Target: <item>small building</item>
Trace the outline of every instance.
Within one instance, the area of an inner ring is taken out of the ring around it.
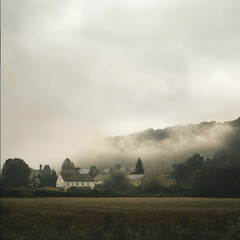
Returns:
[[[120,170],[127,173],[128,174],[134,174],[135,172],[135,167],[124,167],[124,166],[120,168]]]
[[[177,187],[181,185],[175,178],[164,178],[163,181],[163,186],[166,187]]]
[[[213,159],[215,155],[215,153],[201,153],[200,156],[203,157],[204,161],[206,161],[208,159]]]
[[[95,185],[100,185],[104,183],[104,181],[107,177],[107,175],[105,174],[99,174],[94,178],[95,182]]]
[[[129,171],[129,174],[134,174],[136,170],[136,167],[128,167]]]
[[[58,177],[57,179],[56,186],[58,188],[62,188],[66,191],[68,188],[75,187],[85,189],[93,189],[95,185],[95,182],[89,174],[85,174],[73,173],[68,174],[63,172],[61,172]]]
[[[29,186],[32,187],[40,187],[41,185],[41,179],[43,176],[44,175],[52,175],[56,177],[56,174],[54,170],[50,168],[50,166],[49,165],[45,165],[43,169],[42,166],[42,164],[40,164],[39,169],[31,169],[31,170],[29,178]],[[54,181],[55,183],[55,180]]]
[[[133,185],[137,187],[141,185],[142,185],[145,175],[143,174],[130,174],[132,175],[127,175],[127,176],[130,180],[130,181]]]
[[[172,175],[174,171],[175,170],[171,167],[167,168],[151,168],[145,169],[145,173],[147,176],[150,175],[154,174],[159,175],[162,177],[170,178]]]
[[[103,170],[102,174],[110,174],[112,172],[112,168],[107,168]]]

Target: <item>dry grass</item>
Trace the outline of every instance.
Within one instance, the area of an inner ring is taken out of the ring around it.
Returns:
[[[120,235],[129,232],[141,233],[140,239],[144,239],[144,232],[148,234],[161,231],[162,240],[166,234],[172,234],[183,231],[190,231],[193,233],[199,233],[209,231],[222,233],[226,231],[230,223],[235,223],[240,215],[240,199],[220,199],[198,198],[3,198],[1,201],[1,230],[10,236],[19,236],[26,235],[30,232],[39,236],[39,232],[75,232],[80,231],[85,232],[89,232],[97,229],[105,233],[112,232],[116,230]],[[35,239],[55,239],[49,235],[45,235]],[[105,238],[95,238],[98,239],[107,239],[106,235]]]

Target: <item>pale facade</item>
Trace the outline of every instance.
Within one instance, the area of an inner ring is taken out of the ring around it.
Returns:
[[[141,185],[142,185],[145,175],[143,174],[134,174],[132,175],[127,175],[127,176],[132,184],[137,187]]]
[[[78,179],[75,178],[71,180],[71,176],[69,177],[70,179],[65,180],[67,179],[65,178],[60,174],[58,177],[56,184],[56,187],[59,188],[64,188],[64,190],[68,190],[66,189],[73,187],[85,188],[89,188],[93,189],[95,185],[95,182],[93,180],[89,179],[90,180],[85,180],[79,175]]]

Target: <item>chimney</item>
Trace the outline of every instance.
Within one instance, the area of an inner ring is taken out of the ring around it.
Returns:
[[[42,170],[42,164],[40,164],[40,170]]]

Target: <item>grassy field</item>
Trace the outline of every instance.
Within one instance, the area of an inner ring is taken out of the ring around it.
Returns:
[[[240,234],[240,225],[239,221],[240,213],[240,199],[184,198],[1,198],[1,239],[117,239],[121,240],[128,239],[157,239],[161,240],[174,239],[199,239],[203,240],[212,239],[238,239],[238,234]]]

